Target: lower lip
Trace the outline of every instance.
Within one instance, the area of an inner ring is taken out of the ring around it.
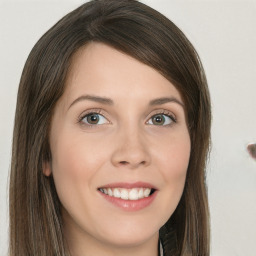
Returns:
[[[127,211],[138,211],[145,208],[151,204],[154,200],[156,198],[157,192],[156,190],[152,195],[141,199],[135,200],[125,200],[123,199],[110,196],[107,195],[99,191],[99,192],[107,201],[120,208]]]

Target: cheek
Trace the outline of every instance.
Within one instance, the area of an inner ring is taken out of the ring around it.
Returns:
[[[189,135],[185,133],[185,135],[177,137],[171,139],[172,143],[163,143],[162,150],[157,150],[163,154],[159,154],[158,163],[159,169],[164,180],[164,184],[162,192],[163,197],[166,202],[164,211],[170,215],[168,217],[173,213],[177,206],[183,193],[190,156],[190,140]]]
[[[93,190],[93,179],[97,172],[100,168],[106,157],[103,152],[100,148],[92,147],[93,144],[89,141],[77,136],[71,133],[65,133],[65,136],[62,136],[62,134],[58,134],[58,140],[56,140],[52,146],[52,170],[55,184],[58,195],[63,205],[64,206],[68,207],[68,204],[74,204],[76,200],[83,198],[85,194]]]
[[[186,176],[187,169],[190,157],[190,151],[191,147],[190,142],[190,138],[188,132],[184,131],[184,132],[179,134],[175,134],[175,136],[170,136],[170,138],[163,141],[160,148],[158,148],[159,161],[159,165],[163,165],[161,169],[166,180],[172,181],[174,177],[175,178],[180,179],[178,178],[184,179],[184,176]]]
[[[72,176],[74,179],[83,176],[89,176],[93,173],[93,169],[97,169],[100,165],[104,156],[105,158],[103,147],[97,146],[100,144],[91,139],[82,135],[79,135],[73,132],[63,132],[63,135],[58,133],[58,140],[54,140],[54,144],[51,148],[52,152],[53,166],[53,171],[57,173],[57,172],[61,172],[63,174]]]

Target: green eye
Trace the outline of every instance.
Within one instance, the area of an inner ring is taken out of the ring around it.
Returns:
[[[175,119],[173,117],[163,114],[157,114],[153,116],[152,116],[148,122],[148,124],[154,125],[163,126],[170,124],[173,122],[175,122]]]
[[[90,113],[86,115],[82,118],[82,120],[81,121],[86,124],[91,125],[99,125],[103,124],[108,123],[107,119],[103,116],[97,113]]]

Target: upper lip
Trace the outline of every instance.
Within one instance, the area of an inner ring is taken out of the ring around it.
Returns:
[[[118,182],[106,184],[99,187],[100,188],[124,188],[128,189],[137,188],[149,188],[154,189],[156,190],[157,188],[153,185],[149,183],[145,182],[137,181],[139,182],[128,183],[130,182]]]

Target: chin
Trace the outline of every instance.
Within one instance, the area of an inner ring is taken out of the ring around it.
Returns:
[[[123,220],[118,220],[114,223],[104,223],[107,225],[101,225],[101,229],[97,237],[101,236],[102,242],[112,244],[118,247],[130,247],[137,246],[146,242],[152,239],[158,239],[158,234],[160,227],[163,225],[157,221],[152,221],[152,218],[149,222],[146,218],[141,216],[141,218],[131,218],[127,219],[123,218]]]
[[[153,239],[158,239],[158,229],[157,231],[149,233],[144,232],[140,232],[136,233],[137,232],[132,233],[124,232],[112,233],[107,239],[106,237],[102,238],[101,242],[108,244],[117,248],[122,248],[135,247],[141,245],[150,241]]]

